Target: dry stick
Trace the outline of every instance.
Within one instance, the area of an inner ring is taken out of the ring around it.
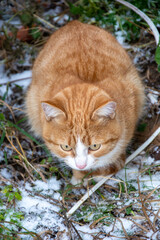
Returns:
[[[123,223],[120,218],[117,218],[119,222],[120,222],[124,233],[127,240],[128,239],[129,240],[130,238],[127,233],[124,227]]]
[[[52,24],[42,18],[35,14],[33,14],[35,18],[36,17],[42,24],[48,25],[51,29],[56,29],[57,31],[58,28]]]
[[[7,103],[0,99],[0,103],[1,103],[7,107],[10,111],[13,118],[14,122],[16,122],[14,114],[12,110],[12,107],[7,104]]]
[[[144,201],[145,201],[149,202],[146,200],[148,200],[157,189],[157,187],[158,189],[160,185],[159,185],[153,189],[144,199]]]
[[[143,226],[137,223],[136,221],[132,220],[131,219],[132,222],[144,231],[149,232],[151,231],[149,230]]]
[[[1,83],[1,85],[7,85],[15,82],[24,80],[28,80],[32,78],[32,76],[30,76],[23,78],[19,79],[11,80],[7,82]]]
[[[92,229],[96,226],[94,225],[97,225],[97,223],[106,218],[108,218],[108,215],[104,215],[106,216],[101,217],[93,222],[90,226],[90,229]],[[106,222],[105,221],[105,223],[106,223]]]
[[[27,160],[25,156],[23,156],[23,153],[22,155],[14,145],[11,139],[10,139],[8,134],[6,130],[6,137],[9,142],[14,150],[19,154],[24,161],[26,163],[35,171],[41,176],[41,175],[38,170],[33,167],[35,166],[31,166],[33,165]],[[29,174],[29,171],[28,172]]]
[[[112,174],[110,175],[106,177],[105,177],[100,181],[85,194],[67,213],[66,216],[69,217],[81,206],[79,205],[82,205],[84,201],[86,201],[92,194],[93,193],[109,179],[114,175]],[[160,126],[151,136],[147,141],[143,144],[132,154],[126,159],[126,163],[125,165],[127,164],[133,159],[149,145],[158,135],[159,133],[160,135]]]
[[[156,229],[156,224],[155,226],[157,218],[159,217],[160,209],[159,209],[156,214],[154,218],[153,225],[154,229]]]
[[[150,226],[154,233],[155,231],[156,233],[156,230],[153,225],[148,215],[144,204],[145,200],[142,199],[141,191],[140,190],[139,177],[137,179],[138,186],[138,190],[140,198],[140,200],[142,208],[143,213]]]
[[[159,33],[156,27],[149,17],[144,13],[136,7],[133,5],[123,0],[115,0],[118,2],[126,6],[131,9],[135,12],[142,18],[145,20],[151,29],[155,38],[156,43],[158,46],[159,40]]]
[[[75,227],[73,223],[71,221],[70,223],[71,227],[73,228],[77,235],[80,240],[83,240],[78,231]]]

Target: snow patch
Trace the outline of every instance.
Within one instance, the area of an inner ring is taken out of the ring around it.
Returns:
[[[15,83],[17,83],[17,84],[21,86],[28,87],[29,83],[30,84],[32,76],[31,70],[28,70],[21,73],[13,74],[9,77],[5,75],[7,74],[4,74],[3,69],[1,73],[0,71],[0,76],[1,80],[0,84],[5,84],[11,82],[9,81],[20,80]],[[19,79],[23,79],[21,80]]]
[[[153,105],[158,103],[158,95],[152,94],[153,93],[148,93],[148,95],[147,95],[150,100],[151,104],[153,104]]]
[[[6,168],[2,169],[1,168],[0,174],[1,176],[7,179],[11,179],[12,177],[12,175],[10,171]]]

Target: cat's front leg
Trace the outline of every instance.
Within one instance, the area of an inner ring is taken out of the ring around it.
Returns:
[[[81,184],[82,182],[83,186],[87,186],[88,180],[86,177],[84,180],[84,178],[87,173],[87,171],[82,171],[74,170],[75,169],[72,170],[73,174],[71,181],[71,184],[74,185]]]
[[[103,168],[99,169],[96,171],[94,173],[95,177],[97,174],[97,177],[102,176],[107,176],[111,174],[115,174],[124,167],[126,158],[126,154],[124,153],[120,155],[115,162],[110,164],[110,165]]]
[[[119,156],[119,157],[115,162],[111,164],[106,166],[106,167],[99,168],[96,170],[92,171],[92,174],[89,176],[93,178],[95,182],[99,182],[100,181],[104,178],[112,174],[115,174],[124,167],[125,163],[126,156],[125,153],[124,153]]]

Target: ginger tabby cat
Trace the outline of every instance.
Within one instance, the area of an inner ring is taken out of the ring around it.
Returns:
[[[33,79],[26,96],[26,109],[29,121],[35,134],[43,139],[52,153],[57,156],[69,166],[73,169],[72,184],[79,183],[88,172],[91,172],[90,176],[102,176],[115,173],[124,166],[125,160],[125,153],[126,147],[132,138],[137,121],[141,115],[144,103],[144,89],[136,70],[126,52],[111,34],[97,27],[81,23],[77,21],[74,21],[61,28],[52,35],[37,58],[33,67]]]

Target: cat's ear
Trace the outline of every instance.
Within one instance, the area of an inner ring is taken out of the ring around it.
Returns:
[[[112,101],[109,102],[97,108],[93,113],[92,118],[94,119],[96,117],[111,117],[109,118],[114,119],[116,112],[116,104],[117,106],[116,102]]]
[[[45,116],[48,122],[49,121],[53,119],[57,119],[61,117],[65,117],[65,114],[62,110],[57,107],[56,107],[51,104],[44,102],[41,103],[42,107],[42,108],[45,114]]]

